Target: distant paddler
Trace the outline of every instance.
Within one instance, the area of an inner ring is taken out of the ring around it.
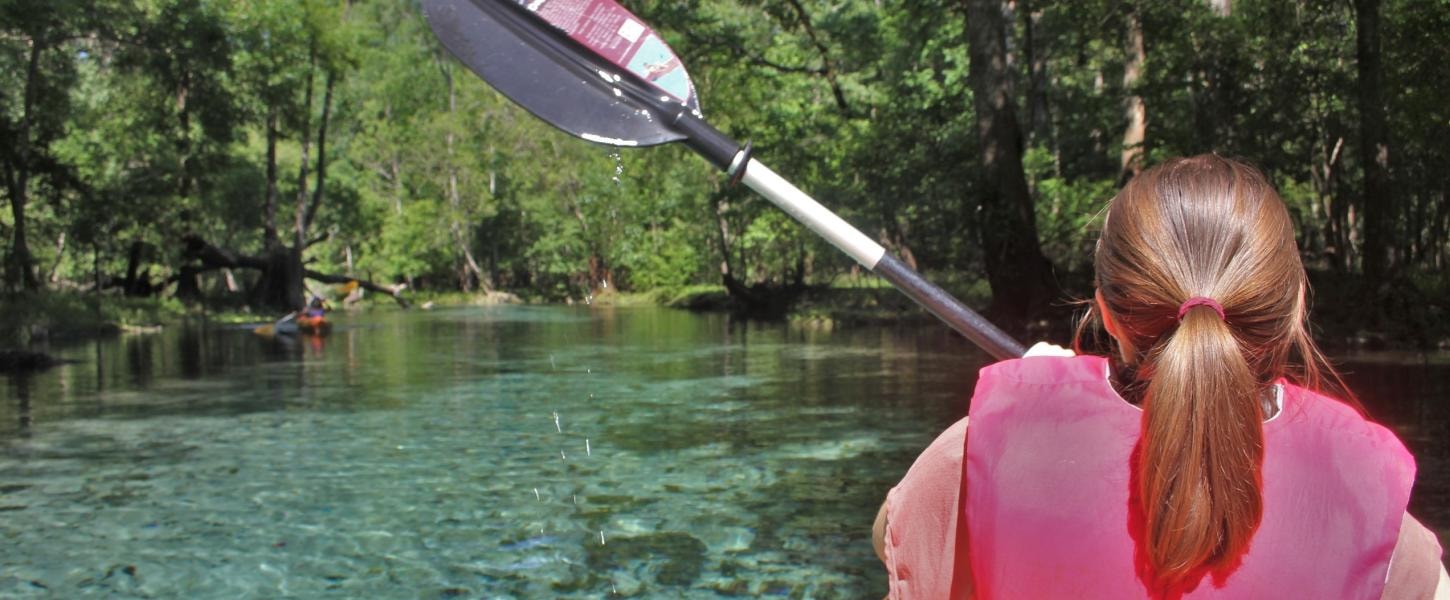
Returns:
[[[262,336],[294,335],[300,332],[317,335],[325,334],[330,330],[331,324],[325,316],[330,308],[325,298],[309,290],[310,299],[306,307],[301,310],[289,313],[271,324],[263,325],[254,328],[254,332]],[[358,288],[357,280],[353,280],[338,287],[341,293],[350,294]]]
[[[298,329],[303,332],[319,335],[324,334],[330,329],[331,324],[326,320],[327,303],[321,296],[312,295],[308,305],[295,319]]]

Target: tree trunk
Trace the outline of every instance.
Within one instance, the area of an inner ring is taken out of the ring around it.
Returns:
[[[309,230],[320,207],[323,203],[327,173],[327,139],[336,80],[336,73],[329,71],[326,78],[322,114],[318,129],[318,143],[316,173],[316,180],[310,202],[307,206],[301,226],[304,233]]]
[[[389,167],[393,189],[393,206],[396,214],[400,216],[403,212],[403,183],[401,177],[401,168],[399,152],[390,148],[389,155]],[[393,118],[391,100],[384,104],[384,116],[386,122],[392,122]]]
[[[262,272],[251,290],[250,297],[254,306],[265,307],[284,312],[298,310],[305,306],[306,300],[300,249],[283,245],[279,245],[267,250],[260,258],[263,263]]]
[[[175,107],[177,112],[179,135],[176,141],[178,178],[177,185],[177,197],[184,199],[191,193],[192,179],[189,172],[189,167],[191,151],[191,130],[190,109],[188,104],[190,75],[189,67],[184,61],[179,68],[181,75],[175,89]]]
[[[919,266],[913,251],[906,241],[909,225],[904,218],[899,218],[891,214],[889,210],[883,210],[883,222],[891,225],[883,225],[878,236],[878,242],[892,252],[905,264],[913,270],[919,270]]]
[[[1344,145],[1344,137],[1336,137],[1331,146],[1327,137],[1315,169],[1311,171],[1325,223],[1318,228],[1321,232],[1323,251],[1332,268],[1337,272],[1345,272],[1349,266],[1344,261],[1351,255],[1347,246],[1348,241],[1344,231],[1345,201],[1339,198],[1339,165]]]
[[[264,216],[264,242],[266,247],[273,248],[281,245],[276,225],[276,214],[278,205],[277,168],[276,154],[277,140],[277,113],[275,107],[270,107],[265,123],[266,135],[266,182]]]
[[[1360,157],[1364,170],[1364,183],[1361,209],[1364,223],[1364,235],[1362,261],[1364,274],[1373,284],[1387,280],[1394,266],[1392,246],[1398,212],[1396,199],[1391,188],[1390,159],[1387,116],[1384,102],[1380,47],[1380,0],[1355,0],[1357,44],[1358,106],[1360,113]]]
[[[731,281],[733,277],[733,271],[730,258],[731,238],[729,225],[726,215],[729,209],[729,203],[726,197],[726,189],[721,189],[714,194],[715,201],[714,205],[718,229],[721,254],[720,270],[723,278],[727,281]]]
[[[8,262],[8,280],[12,287],[27,290],[39,289],[33,268],[33,260],[28,247],[26,229],[26,208],[27,200],[25,188],[28,184],[28,175],[22,166],[14,169],[21,172],[11,176],[10,195],[11,212],[14,223],[12,231],[12,246]]]
[[[311,222],[324,198],[326,179],[326,135],[329,122],[335,77],[329,72],[324,96],[322,116],[318,128],[317,170],[310,203],[307,187],[307,165],[309,161],[310,119],[304,118],[302,130],[302,154],[294,219],[292,244],[284,245],[277,238],[274,222],[269,219],[268,232],[272,240],[261,259],[261,274],[250,293],[251,301],[256,305],[287,311],[301,309],[306,303],[307,289],[304,282],[303,254],[310,245],[325,238],[309,241],[307,235]],[[277,192],[275,178],[275,127],[269,122],[268,175],[268,216],[274,218]],[[309,114],[311,109],[311,76],[309,75],[306,109]]]
[[[129,247],[127,261],[127,266],[123,289],[124,295],[133,297],[143,295],[141,291],[143,287],[149,288],[149,281],[144,285],[138,278],[142,261],[143,263],[145,244],[140,240],[133,240]]]
[[[1142,170],[1144,161],[1147,120],[1145,101],[1136,89],[1141,79],[1143,66],[1146,58],[1141,14],[1136,7],[1128,5],[1126,19],[1127,34],[1126,47],[1126,60],[1123,78],[1123,87],[1127,96],[1125,102],[1125,111],[1127,122],[1123,137],[1119,179],[1119,186],[1123,185]]]
[[[462,212],[462,202],[459,184],[458,170],[455,159],[455,134],[453,125],[457,123],[457,95],[455,82],[451,69],[451,64],[439,56],[439,65],[448,90],[448,108],[450,119],[450,126],[446,134],[446,154],[448,162],[448,183],[450,210],[449,222],[451,235],[463,258],[463,268],[460,277],[460,288],[467,293],[476,285],[487,291],[490,287],[483,272],[471,252],[472,237],[465,223],[459,223],[459,216]]]
[[[20,142],[15,146],[13,165],[7,165],[6,172],[13,221],[12,248],[9,258],[8,278],[12,286],[25,290],[38,290],[39,286],[34,270],[33,259],[28,246],[26,220],[32,142],[30,132],[40,80],[40,57],[45,48],[45,42],[39,38],[31,40],[23,102],[23,112],[14,138]]]
[[[585,287],[591,293],[604,288],[614,288],[612,270],[604,259],[596,243],[590,239],[588,222],[577,200],[571,199],[571,205],[574,216],[579,223],[586,242],[589,254],[587,258],[587,273],[588,281]]]
[[[1006,59],[1005,34],[1000,3],[990,0],[967,0],[967,34],[969,46],[969,80],[973,91],[983,179],[979,228],[988,280],[993,294],[992,311],[1010,329],[1024,324],[1027,316],[1050,301],[1056,295],[1050,264],[1042,254],[1036,231],[1034,209],[1023,168],[1020,130],[1009,91],[1010,75]]]
[[[308,176],[311,145],[311,117],[316,59],[316,51],[314,47],[309,53],[309,68],[305,82],[304,97],[300,130],[300,150],[299,167],[294,215],[293,238],[293,245],[299,249],[304,248],[306,240],[306,209],[308,194]]]
[[[1048,95],[1049,83],[1047,71],[1047,58],[1046,53],[1041,46],[1039,24],[1043,10],[1033,8],[1027,0],[1021,0],[1021,10],[1024,15],[1024,40],[1023,47],[1029,72],[1028,87],[1029,132],[1028,146],[1046,145],[1052,152],[1056,169],[1060,169],[1058,152],[1052,126],[1051,111]]]
[[[51,284],[59,282],[59,269],[65,253],[66,245],[66,234],[63,230],[58,237],[56,245],[56,254],[48,273],[46,281]]]

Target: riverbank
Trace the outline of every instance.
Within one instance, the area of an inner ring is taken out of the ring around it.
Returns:
[[[159,332],[168,325],[190,318],[199,318],[218,323],[240,323],[266,321],[273,317],[253,314],[248,311],[189,307],[174,298],[144,298],[59,292],[15,294],[0,296],[0,363],[0,373],[42,370],[60,363],[50,354],[52,345],[126,334],[150,334]]]
[[[55,292],[35,294],[17,294],[0,297],[0,341],[0,348],[26,349],[56,341],[83,339],[117,334],[126,331],[146,331],[187,315],[188,310],[177,300],[168,299],[86,295]]]
[[[39,294],[17,294],[0,297],[0,372],[46,364],[44,356],[50,343],[121,334],[156,332],[167,324],[189,318],[232,324],[270,321],[277,315],[256,313],[242,307],[227,308],[189,307],[172,298],[143,298],[54,292]],[[1372,288],[1356,277],[1312,270],[1310,304],[1316,337],[1327,350],[1450,350],[1450,281],[1442,277],[1403,277],[1393,284]],[[783,318],[823,328],[897,324],[910,325],[935,323],[933,317],[882,280],[869,276],[841,276],[828,285],[809,286],[798,293]],[[600,306],[660,306],[702,312],[739,312],[743,307],[720,285],[702,284],[634,292],[607,291],[575,301]],[[542,300],[500,291],[484,293],[410,293],[412,305],[421,308],[507,304],[544,304]],[[1088,295],[1068,293],[1050,314],[1031,322],[1025,337],[1069,343],[1078,311],[1072,299]],[[931,274],[930,279],[979,311],[990,304],[990,290],[984,280],[955,275]],[[392,299],[368,298],[350,308],[360,310],[395,310]]]

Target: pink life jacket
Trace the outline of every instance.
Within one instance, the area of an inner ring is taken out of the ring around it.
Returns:
[[[1100,356],[1039,357],[1001,362],[982,369],[975,393],[966,438],[965,490],[968,555],[975,598],[1147,598],[1151,595],[1135,569],[1135,544],[1129,531],[1129,456],[1140,436],[1141,410],[1124,401],[1109,384],[1107,362]],[[1415,472],[1414,460],[1391,431],[1367,421],[1345,404],[1296,386],[1283,383],[1282,410],[1264,424],[1263,518],[1239,567],[1222,578],[1204,576],[1183,598],[1380,598]]]

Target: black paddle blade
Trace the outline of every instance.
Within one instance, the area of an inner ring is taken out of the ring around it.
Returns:
[[[611,0],[422,0],[427,23],[451,53],[494,88],[541,119],[579,138],[615,146],[650,146],[684,139],[688,136],[672,129],[669,124],[681,112],[700,114],[693,85],[682,63],[650,27]]]

